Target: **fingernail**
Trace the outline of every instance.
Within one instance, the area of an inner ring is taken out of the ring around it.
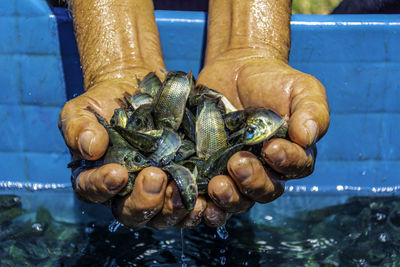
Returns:
[[[270,158],[273,164],[279,166],[286,161],[286,154],[284,150],[280,150],[270,156]]]
[[[253,169],[249,161],[247,159],[246,162],[232,166],[231,168],[236,178],[241,182],[245,181],[253,175]]]
[[[122,179],[118,179],[120,178],[106,176],[104,182],[105,185],[109,191],[113,191],[120,188],[122,185]]]
[[[216,197],[219,201],[224,203],[230,200],[233,194],[233,190],[231,185],[230,185],[225,182],[221,182],[217,187],[217,190],[214,190],[213,195],[215,199]]]
[[[84,158],[89,159],[92,157],[91,150],[92,144],[95,138],[94,139],[95,135],[92,131],[87,130],[80,134],[79,139],[79,149],[81,153]]]
[[[308,120],[306,123],[306,129],[308,133],[309,141],[309,145],[314,144],[316,141],[318,128],[316,122],[312,120]]]
[[[159,176],[148,176],[144,178],[143,184],[143,188],[146,193],[153,194],[159,194],[163,186],[163,178]]]

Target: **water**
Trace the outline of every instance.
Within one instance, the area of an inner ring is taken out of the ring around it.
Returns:
[[[225,226],[226,232],[202,225],[194,229],[156,231],[146,228],[130,229],[122,225],[116,230],[117,221],[109,231],[110,220],[110,212],[104,207],[72,202],[73,196],[69,190],[57,191],[27,192],[23,190],[3,192],[20,196],[22,203],[14,200],[7,205],[2,205],[5,196],[0,196],[0,266],[62,266],[233,266],[400,266],[400,195],[355,196],[350,199],[347,194],[336,194],[288,193],[281,199],[271,204],[255,206],[250,213],[232,216]],[[60,213],[60,205],[64,207]]]

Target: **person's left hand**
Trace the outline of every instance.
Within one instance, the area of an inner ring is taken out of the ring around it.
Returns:
[[[201,84],[218,91],[225,95],[237,108],[242,109],[246,107],[265,107],[273,110],[282,116],[289,116],[289,136],[291,141],[279,138],[274,138],[265,143],[260,153],[265,162],[272,168],[265,168],[255,155],[249,152],[243,151],[237,153],[229,160],[227,168],[230,176],[222,175],[214,177],[208,185],[208,193],[218,207],[227,213],[243,212],[249,210],[255,202],[266,203],[272,201],[281,195],[284,190],[284,182],[289,179],[295,179],[307,176],[313,172],[316,153],[315,143],[326,133],[329,125],[329,110],[325,88],[315,77],[298,71],[292,68],[284,60],[266,58],[257,55],[257,51],[245,57],[238,56],[240,52],[233,50],[220,55],[203,69],[198,77],[197,84]],[[205,213],[205,222],[210,221]]]

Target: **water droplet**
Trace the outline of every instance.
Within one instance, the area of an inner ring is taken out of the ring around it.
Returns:
[[[104,242],[108,244],[109,242],[110,244],[110,240],[106,239]]]
[[[139,239],[139,233],[137,232],[134,233],[134,238],[137,239]]]
[[[43,230],[43,228],[41,224],[40,223],[36,223],[32,225],[32,229],[37,232],[42,232]]]
[[[385,233],[381,233],[378,238],[379,241],[383,243],[387,242],[389,239],[388,235]]]
[[[109,226],[108,228],[110,232],[114,232],[118,229],[121,224],[121,223],[116,220],[114,220]]]
[[[111,245],[111,249],[112,247],[113,249],[117,247],[115,245]]]
[[[226,231],[225,222],[223,225],[217,228],[217,234],[218,234],[220,238],[225,240],[226,239],[229,237],[229,234],[227,230]]]
[[[222,254],[226,252],[226,250],[224,249],[220,249],[220,253]]]
[[[221,256],[220,259],[220,263],[221,265],[225,265],[226,261],[226,257],[225,256]]]
[[[78,96],[78,93],[75,93],[71,96],[74,98]]]
[[[81,214],[84,215],[85,213],[85,211],[81,211]]]

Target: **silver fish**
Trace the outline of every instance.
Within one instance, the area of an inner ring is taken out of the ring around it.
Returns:
[[[248,114],[246,122],[245,132],[243,136],[243,143],[247,145],[254,145],[262,142],[274,136],[277,132],[286,122],[283,118],[273,111],[265,108],[255,108],[246,110]]]
[[[169,128],[165,128],[163,133],[157,142],[156,147],[157,145],[157,149],[149,158],[151,166],[162,166],[167,165],[170,161],[174,159],[176,153],[180,147],[182,143],[181,139],[178,133]]]
[[[225,130],[224,122],[223,117],[220,111],[217,107],[217,103],[218,99],[211,99],[211,101],[207,97],[204,101],[203,107],[199,106],[199,110],[196,122],[196,152],[198,157],[207,159],[211,155],[218,150],[227,146],[227,134]]]
[[[187,74],[181,72],[175,71],[177,72],[169,72],[161,88],[155,97],[154,102],[154,114],[156,126],[160,129],[167,127],[177,130],[181,124],[186,104],[188,97],[193,85],[193,78],[191,72]]]

